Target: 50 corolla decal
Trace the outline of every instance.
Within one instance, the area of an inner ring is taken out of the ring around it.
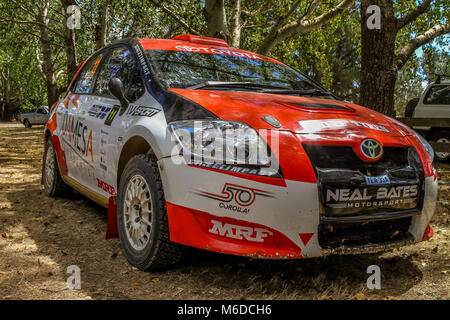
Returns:
[[[202,191],[194,192],[201,196],[215,200],[219,202],[218,207],[224,209],[242,213],[247,214],[250,210],[248,207],[252,205],[257,197],[258,196],[273,198],[273,193],[259,189],[251,188],[229,183],[226,183],[223,188],[221,194],[216,194],[208,192]]]

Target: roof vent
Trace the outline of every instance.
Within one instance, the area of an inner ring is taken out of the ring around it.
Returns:
[[[171,39],[174,40],[179,40],[188,41],[194,43],[213,46],[228,47],[229,47],[228,43],[225,40],[216,38],[207,37],[192,35],[187,34],[183,35],[177,36]]]

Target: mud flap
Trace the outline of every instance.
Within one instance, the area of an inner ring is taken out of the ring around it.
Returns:
[[[105,239],[118,238],[117,214],[116,197],[112,196],[109,198],[108,207],[108,215],[107,230],[106,234]]]

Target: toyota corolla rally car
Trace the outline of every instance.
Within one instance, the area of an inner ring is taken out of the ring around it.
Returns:
[[[94,54],[81,65],[65,96],[53,106],[45,131],[46,141],[43,169],[43,184],[47,196],[65,195],[72,188],[108,208],[107,238],[119,235],[124,254],[131,264],[143,270],[165,267],[179,261],[186,245],[228,254],[268,258],[318,257],[333,253],[352,253],[373,252],[428,239],[433,231],[428,224],[434,211],[437,194],[437,175],[432,165],[433,151],[426,141],[405,125],[371,110],[339,99],[303,74],[280,62],[254,53],[230,47],[223,40],[189,35],[183,35],[169,40],[153,39],[122,40],[107,46]]]

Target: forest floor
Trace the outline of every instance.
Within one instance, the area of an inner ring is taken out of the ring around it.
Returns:
[[[323,258],[283,261],[253,260],[194,250],[181,266],[163,272],[142,272],[129,265],[122,254],[118,239],[105,240],[107,211],[77,193],[73,193],[70,197],[54,199],[46,197],[40,184],[43,147],[43,127],[24,128],[1,127],[0,135],[0,299],[450,299],[450,248],[449,244],[450,164],[437,164],[440,182],[439,191],[439,202],[432,223],[435,233],[431,240],[397,249],[380,255],[334,256]],[[381,290],[370,290],[365,286],[368,275],[365,271],[369,265],[378,265],[381,270]],[[81,273],[81,290],[71,290],[67,288],[67,268],[72,265],[80,266]]]

